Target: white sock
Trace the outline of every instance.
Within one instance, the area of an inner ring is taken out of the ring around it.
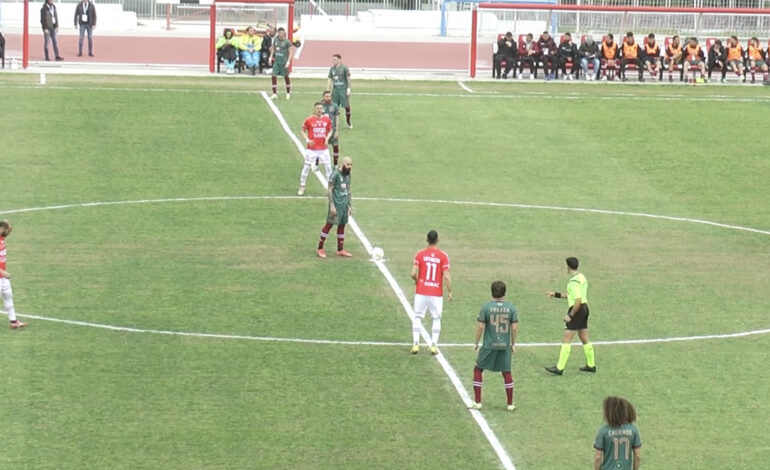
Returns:
[[[327,181],[330,180],[332,172],[332,167],[330,163],[325,163],[324,166],[326,174]]]
[[[415,316],[413,319],[412,332],[413,340],[413,344],[418,344],[419,342],[420,334],[422,326],[422,320],[419,318]]]
[[[10,322],[15,322],[16,318],[14,306],[12,293],[4,293],[3,298],[4,308],[7,313]]]
[[[437,346],[441,329],[441,319],[439,318],[434,318],[432,324],[432,344],[433,346]]]
[[[301,172],[300,182],[300,186],[304,187],[306,184],[307,178],[310,171],[310,165],[308,164],[304,164],[304,165]]]

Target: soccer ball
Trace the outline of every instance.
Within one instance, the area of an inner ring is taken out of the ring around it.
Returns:
[[[382,260],[384,257],[384,252],[382,248],[378,247],[374,247],[372,250],[371,255],[373,260],[378,261]]]

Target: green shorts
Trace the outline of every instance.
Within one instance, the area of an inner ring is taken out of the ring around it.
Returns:
[[[688,60],[687,62],[689,65],[694,66],[700,65],[703,61],[699,59],[695,59],[697,60]]]
[[[348,213],[349,207],[346,203],[345,205],[335,205],[337,212],[336,217],[333,217],[330,210],[328,211],[327,216],[327,223],[332,224],[337,226],[347,224],[348,220]]]
[[[476,364],[477,367],[484,370],[510,372],[511,370],[512,354],[510,348],[500,349],[492,349],[481,347],[478,353]]]
[[[280,61],[276,59],[274,62],[271,75],[274,76],[279,76],[288,77],[290,73],[288,69],[285,61]]]
[[[332,91],[332,102],[340,108],[345,108],[349,106],[349,98],[347,94],[347,90],[342,90],[340,91],[336,89]]]
[[[764,67],[766,61],[759,59],[756,60],[750,59],[750,61],[753,60],[755,64],[755,67],[760,67],[758,68]]]
[[[330,145],[337,145],[339,144],[339,140],[337,137],[331,136],[328,143]],[[334,134],[334,133],[335,132],[331,133]]]

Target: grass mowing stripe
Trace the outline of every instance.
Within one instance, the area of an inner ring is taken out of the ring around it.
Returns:
[[[511,458],[486,420],[479,410],[471,409],[470,413],[493,448],[501,463],[506,470],[516,470]],[[448,362],[444,356],[439,352],[436,357],[443,370],[450,380],[466,406],[470,407],[471,399],[453,367]],[[410,320],[415,316],[403,290],[383,262],[375,260],[375,264],[386,279],[404,308]],[[304,148],[297,137],[290,128],[280,111],[268,96],[266,92],[261,92],[262,96],[280,123],[285,132],[295,144],[300,154],[304,155]],[[366,249],[367,253],[371,254],[372,247],[370,242],[358,225],[352,215],[347,222]],[[317,170],[315,174],[325,188],[328,184],[326,178]],[[426,342],[430,343],[430,338],[426,329],[421,325],[421,335]]]

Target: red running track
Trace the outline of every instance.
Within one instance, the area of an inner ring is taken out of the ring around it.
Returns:
[[[426,70],[468,70],[469,45],[461,43],[418,42],[337,41],[312,39],[307,41],[294,65],[298,67],[331,67],[331,55],[337,53],[342,54],[344,62],[352,68]],[[207,38],[182,38],[107,36],[94,35],[94,58],[87,57],[87,38],[84,42],[84,57],[77,57],[78,35],[60,33],[57,37],[61,56],[68,62],[102,62],[125,64],[196,65],[207,66],[209,58]],[[30,34],[30,61],[44,61],[43,34]],[[21,51],[21,34],[6,34],[6,56],[15,55],[11,51]],[[479,49],[479,65],[490,65],[482,63],[482,57],[491,56],[491,46],[481,45]],[[490,50],[482,52],[482,47]]]

